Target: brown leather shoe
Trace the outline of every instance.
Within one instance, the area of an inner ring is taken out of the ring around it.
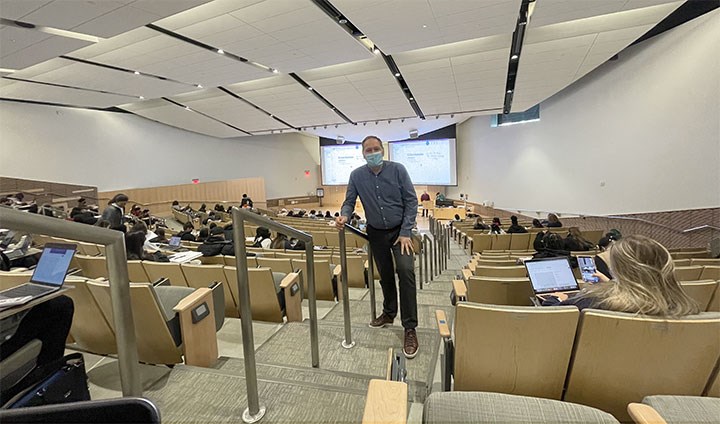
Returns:
[[[417,336],[415,329],[406,329],[405,331],[403,352],[406,358],[410,359],[414,358],[417,354],[419,347]]]
[[[374,328],[381,328],[386,326],[387,325],[392,325],[394,321],[394,318],[390,318],[390,317],[383,313],[380,316],[374,319],[369,323],[369,327]]]

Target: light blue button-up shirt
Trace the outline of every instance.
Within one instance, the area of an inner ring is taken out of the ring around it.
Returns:
[[[384,230],[401,226],[400,236],[410,237],[416,221],[418,202],[414,187],[406,169],[402,164],[384,160],[380,171],[377,175],[366,165],[353,170],[350,176],[346,194],[346,198],[342,206],[341,214],[349,219],[354,211],[356,200],[359,195],[364,208],[368,225],[376,229]]]

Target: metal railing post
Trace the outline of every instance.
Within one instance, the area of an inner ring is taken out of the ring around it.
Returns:
[[[250,302],[249,281],[245,240],[244,218],[237,208],[233,208],[232,214],[233,218],[233,233],[234,247],[237,264],[236,268],[239,298],[239,305],[241,320],[241,331],[243,347],[247,401],[248,405],[241,416],[245,423],[254,423],[262,419],[266,411],[265,406],[260,406],[257,383],[257,374],[255,356],[251,306]]]
[[[436,266],[435,268],[435,253],[434,240],[430,238],[428,238],[429,254],[429,264],[430,274],[429,272],[430,280],[433,281],[434,279]]]
[[[423,238],[424,237],[420,236],[420,242],[419,244],[420,248],[416,255],[418,262],[418,270],[419,272],[418,274],[420,286],[421,291],[423,288],[423,255],[424,247]]]
[[[374,320],[376,317],[376,298],[374,280],[374,260],[372,254],[372,250],[369,241],[367,242],[368,264],[368,287],[370,294],[370,300],[371,320]]]
[[[123,396],[142,396],[142,383],[138,369],[138,356],[134,322],[130,299],[130,295],[126,253],[123,233],[116,231],[78,223],[70,222],[52,217],[28,213],[6,208],[0,208],[0,221],[5,228],[27,231],[32,234],[39,234],[86,242],[102,244],[106,247],[106,256],[110,282],[110,292],[114,326],[118,356],[119,371]]]
[[[436,275],[440,275],[442,271],[442,267],[441,263],[440,258],[442,254],[442,250],[440,240],[439,241],[440,236],[439,234],[435,234],[433,238],[435,247],[434,256],[436,268]]]
[[[314,244],[311,236],[310,242],[306,242],[306,257],[307,279],[309,294],[308,298],[309,302],[310,325],[311,345],[311,355],[312,367],[319,368],[319,357],[318,334],[317,309],[315,280],[314,259]]]
[[[339,238],[341,270],[341,279],[343,302],[344,324],[345,338],[341,344],[343,348],[350,349],[356,344],[352,341],[350,309],[348,281],[347,258],[345,228],[339,231]]]
[[[447,246],[447,250],[446,250],[448,260],[451,256],[451,252],[450,254],[451,248],[451,229],[449,226],[447,230],[446,229],[447,235],[447,241],[446,239]]]
[[[423,260],[425,267],[425,272],[424,279],[425,284],[429,284],[429,277],[431,273],[430,266],[428,259],[429,252],[428,251],[429,247],[428,242],[428,238],[427,234],[422,235],[423,256]]]

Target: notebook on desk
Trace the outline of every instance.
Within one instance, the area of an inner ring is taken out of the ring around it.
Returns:
[[[27,301],[46,295],[59,290],[62,288],[72,258],[76,250],[76,245],[72,244],[56,243],[46,243],[39,261],[31,277],[29,282],[6,290],[0,291],[0,299],[7,299],[23,297],[29,297]]]
[[[571,266],[567,257],[555,257],[551,258],[533,259],[524,262],[532,286],[536,296],[544,301],[550,293],[562,292],[570,295],[580,290],[578,283],[572,271]]]

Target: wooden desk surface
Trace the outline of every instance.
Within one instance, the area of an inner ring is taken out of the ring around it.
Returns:
[[[62,289],[44,296],[37,298],[25,304],[12,307],[6,309],[0,310],[0,320],[6,318],[15,314],[29,309],[35,306],[53,298],[57,297],[61,295],[65,292],[75,287],[66,285]]]

